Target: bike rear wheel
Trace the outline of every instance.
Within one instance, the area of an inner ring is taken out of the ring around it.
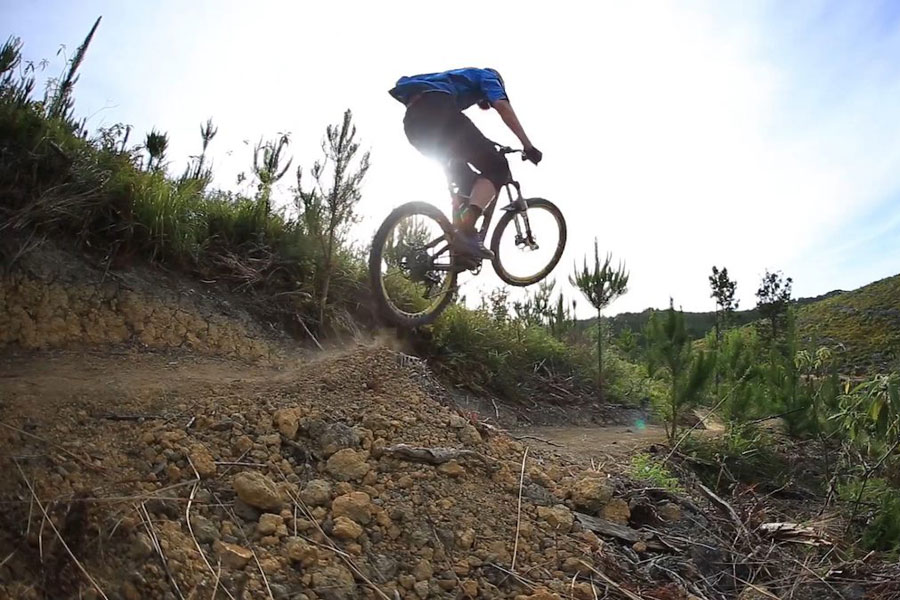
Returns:
[[[437,208],[425,202],[410,202],[395,209],[385,220],[375,234],[369,260],[370,281],[376,304],[382,316],[396,326],[412,328],[433,322],[454,298],[458,271],[450,247],[453,229],[447,217]]]
[[[550,201],[540,198],[526,199],[527,211],[509,211],[504,213],[497,225],[491,241],[491,249],[495,256],[492,262],[495,271],[502,281],[514,286],[527,286],[539,282],[549,275],[561,259],[567,239],[567,227],[561,211]]]

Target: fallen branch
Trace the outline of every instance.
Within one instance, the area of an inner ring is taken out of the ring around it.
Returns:
[[[816,546],[830,546],[834,544],[824,534],[817,531],[814,528],[788,522],[777,522],[773,523],[764,523],[760,525],[758,529],[762,532],[776,539],[787,542]]]
[[[510,435],[511,439],[520,440],[530,439],[538,441],[554,447],[565,447],[564,445],[536,436],[526,434],[520,436]]]
[[[698,486],[705,496],[722,512],[733,522],[739,531],[749,538],[749,532],[732,506],[703,484],[698,482]]]
[[[596,533],[609,537],[613,537],[630,543],[634,543],[640,541],[644,541],[642,535],[638,531],[627,526],[618,524],[608,520],[578,512],[574,512],[575,518],[587,529]]]
[[[161,415],[128,415],[108,414],[98,416],[101,419],[115,421],[137,421],[139,422],[147,420],[167,419],[168,418]]]
[[[475,458],[484,463],[489,463],[488,458],[476,452],[470,450],[441,447],[430,448],[426,447],[418,447],[405,444],[400,444],[384,448],[384,454],[396,459],[435,465],[443,464],[452,460],[464,458]]]

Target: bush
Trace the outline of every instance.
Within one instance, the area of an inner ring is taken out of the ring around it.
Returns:
[[[520,395],[523,375],[572,377],[589,384],[595,372],[590,350],[570,345],[552,336],[545,327],[537,325],[525,325],[516,320],[498,320],[485,310],[471,310],[459,305],[453,305],[431,326],[426,347],[429,354],[440,361],[443,367],[467,384],[515,396]]]
[[[723,436],[690,435],[684,441],[681,447],[684,454],[688,456],[693,469],[705,484],[714,489],[726,489],[736,483],[758,484],[765,489],[775,489],[783,485],[789,476],[785,459],[773,450],[774,442],[770,436],[751,426],[739,426],[730,428]]]
[[[869,508],[866,514],[861,543],[866,550],[896,552],[900,551],[900,496],[896,487],[892,486],[889,481],[882,478],[875,478],[865,481],[860,478],[854,478],[838,487],[838,494],[841,499],[851,504],[851,508],[855,512],[859,503]]]
[[[683,491],[679,481],[666,467],[662,461],[645,453],[641,453],[633,456],[630,464],[629,475],[635,479],[645,481],[655,486],[677,493]]]

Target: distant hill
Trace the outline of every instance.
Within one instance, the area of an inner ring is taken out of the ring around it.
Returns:
[[[880,371],[899,368],[900,364],[900,274],[867,285],[852,291],[835,290],[816,297],[796,299],[798,340],[802,346],[814,348],[822,346],[837,348],[840,363],[853,372]],[[612,334],[617,335],[627,327],[638,333],[643,330],[653,309],[649,308],[637,313],[623,313],[607,319]],[[704,337],[714,326],[714,312],[685,312],[685,325],[689,335],[696,340]],[[734,318],[734,325],[744,326],[758,319],[757,310],[736,311]],[[589,327],[595,323],[595,319],[579,321],[579,327]]]
[[[641,332],[648,321],[651,313],[656,309],[648,308],[640,312],[621,313],[606,320],[613,334],[616,335],[628,328],[636,332]],[[715,314],[712,310],[708,312],[684,312],[685,326],[689,336],[694,339],[700,339],[715,326]],[[732,322],[734,326],[741,326],[751,323],[759,318],[758,312],[754,309],[740,310],[734,313]],[[802,298],[796,300],[796,306],[802,307],[811,304],[846,293],[840,290],[836,290],[816,297]],[[584,328],[591,325],[597,320],[593,318],[578,322]]]
[[[843,292],[803,306],[797,312],[798,331],[801,343],[811,346],[841,346],[841,362],[855,371],[881,371],[897,368],[900,357],[900,274],[874,282],[850,292]]]

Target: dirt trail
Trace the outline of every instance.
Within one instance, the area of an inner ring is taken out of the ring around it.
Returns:
[[[0,598],[125,600],[185,598],[299,600],[508,598],[518,600],[590,600],[597,597],[675,600],[737,598],[752,575],[764,586],[766,573],[741,573],[742,580],[722,574],[720,563],[739,560],[722,540],[733,540],[734,531],[711,507],[623,477],[631,454],[662,440],[664,433],[656,426],[536,427],[504,434],[472,417],[469,408],[458,408],[420,360],[382,348],[359,347],[343,351],[299,355],[290,362],[263,364],[177,352],[99,351],[5,352],[0,359]],[[812,583],[805,587],[818,598],[830,597]]]
[[[610,468],[613,464],[621,466],[621,459],[630,457],[637,453],[645,450],[654,444],[664,442],[666,438],[665,430],[660,426],[638,422],[631,426],[614,425],[585,427],[572,426],[536,427],[513,431],[512,434],[530,447],[545,449],[549,446],[555,448],[560,452],[589,461],[593,461],[598,469]]]
[[[516,516],[522,443],[478,427],[451,407],[436,401],[441,391],[419,361],[391,351],[360,347],[343,352],[305,356],[271,366],[179,352],[8,352],[0,357],[0,498],[0,598],[99,598],[260,597],[305,599],[519,597],[550,590],[538,598],[594,597],[588,583],[570,584],[575,572],[610,559],[594,555],[600,539],[578,526],[569,507],[600,511],[614,494],[616,483],[536,448],[527,465],[521,518]],[[391,452],[399,444],[425,448],[449,448],[459,456],[430,466]],[[537,569],[526,581],[506,574],[514,552],[519,569]],[[56,527],[48,527],[40,505]]]

